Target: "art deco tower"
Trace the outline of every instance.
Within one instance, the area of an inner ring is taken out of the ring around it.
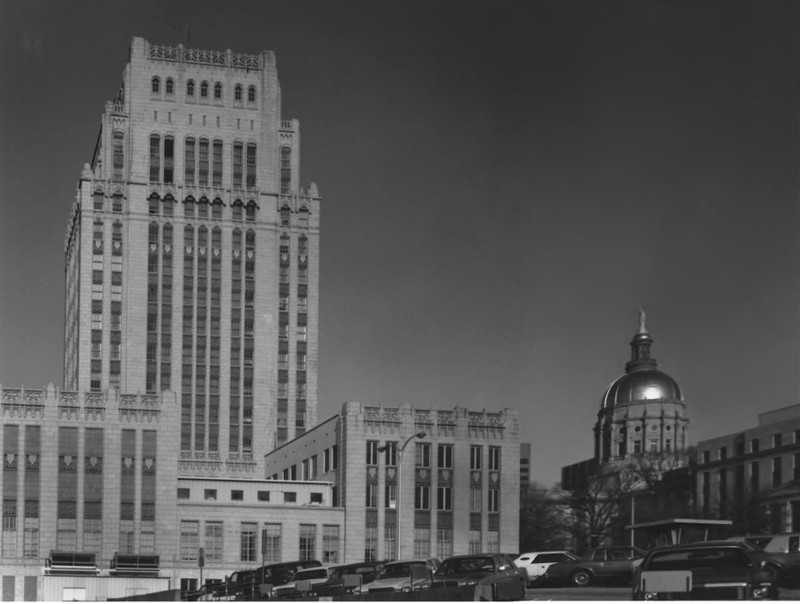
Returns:
[[[181,412],[180,445],[184,471],[202,473],[253,472],[265,453],[316,424],[317,392],[319,230],[320,199],[313,183],[305,190],[299,185],[300,137],[298,120],[282,120],[280,91],[274,54],[268,51],[255,55],[154,45],[134,37],[118,97],[106,104],[93,156],[83,170],[66,235],[65,388],[99,392],[113,387],[124,393],[156,394],[164,390],[175,391]]]

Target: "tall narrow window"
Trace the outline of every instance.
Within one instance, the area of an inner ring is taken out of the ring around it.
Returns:
[[[187,138],[185,142],[184,164],[185,168],[184,175],[184,184],[188,186],[193,186],[195,183],[195,140],[192,138]]]
[[[253,103],[256,101],[256,90],[254,86],[250,86],[248,89],[248,102]]]
[[[247,144],[247,188],[255,188],[256,184],[256,144]]]
[[[291,149],[285,146],[281,148],[281,194],[288,195],[291,190]]]
[[[243,183],[243,144],[236,142],[233,147],[233,184],[234,188],[241,188]]]
[[[160,136],[155,134],[150,136],[150,168],[149,172],[150,176],[150,182],[158,182],[160,175]]]
[[[299,552],[300,560],[312,560],[316,558],[316,525],[310,524],[300,524],[299,547]]]
[[[199,143],[199,186],[204,187],[208,187],[209,161],[209,141],[206,139],[201,139]]]
[[[240,84],[236,84],[234,91],[234,100],[240,102],[242,101],[242,94],[243,90],[241,85]]]
[[[174,92],[174,80],[171,78],[167,78],[165,84],[165,91],[167,95],[172,95]]]
[[[195,94],[195,83],[192,79],[187,82],[187,86],[186,91],[187,97],[193,98]]]
[[[154,94],[158,94],[160,91],[160,79],[158,76],[154,76],[151,81],[151,92]]]
[[[113,180],[123,180],[124,176],[124,137],[123,132],[115,131],[113,135]]]
[[[207,98],[208,96],[208,90],[209,86],[207,82],[203,81],[200,86],[200,97],[203,98]]]
[[[240,561],[245,562],[252,562],[256,561],[256,555],[257,523],[243,522],[241,524],[241,542]]]
[[[222,187],[223,163],[223,143],[219,140],[215,140],[213,143],[213,187]]]
[[[171,137],[165,137],[164,144],[164,163],[163,182],[168,183],[174,183],[174,139]]]
[[[222,97],[222,87],[221,83],[217,82],[214,86],[214,98],[219,101]]]

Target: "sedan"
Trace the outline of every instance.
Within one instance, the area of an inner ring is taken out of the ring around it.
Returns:
[[[487,553],[456,556],[445,559],[439,569],[434,573],[431,589],[450,587],[465,587],[474,586],[476,590],[476,600],[479,592],[484,593],[492,600],[504,599],[517,600],[524,599],[527,580],[527,572],[523,569],[517,568],[508,555],[499,553]]]
[[[527,571],[529,582],[533,582],[546,572],[547,569],[554,563],[577,560],[578,556],[571,552],[562,550],[550,551],[523,553],[513,561],[516,566]]]
[[[639,548],[623,546],[608,546],[595,548],[579,559],[556,563],[548,567],[545,573],[541,576],[540,581],[544,583],[554,583],[571,584],[576,586],[583,587],[599,581],[611,581],[629,585],[632,579],[634,568],[644,556],[645,552]]]

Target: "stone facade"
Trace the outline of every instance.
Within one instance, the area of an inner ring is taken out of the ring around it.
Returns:
[[[757,426],[742,431],[697,442],[697,495],[698,511],[705,517],[730,517],[741,504],[753,500],[765,507],[772,532],[800,531],[800,404],[759,414]]]
[[[340,413],[307,434],[267,455],[265,461],[267,476],[273,478],[303,474],[303,468],[317,465],[319,477],[333,482],[335,503],[346,509],[346,560],[392,559],[416,557],[444,557],[479,551],[514,551],[518,548],[520,452],[517,412],[509,409],[494,413],[483,411],[475,412],[459,407],[448,409],[404,407],[395,408],[347,402]]]
[[[118,96],[106,104],[94,154],[82,172],[66,235],[65,380],[67,389],[99,392],[113,386],[123,392],[155,393],[172,389],[182,409],[177,436],[185,463],[181,472],[213,476],[244,473],[255,477],[264,454],[316,423],[318,347],[319,218],[321,201],[315,185],[300,187],[300,122],[282,119],[275,57],[271,51],[254,55],[154,45],[135,37]]]

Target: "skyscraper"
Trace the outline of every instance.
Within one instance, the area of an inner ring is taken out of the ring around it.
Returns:
[[[166,390],[175,391],[180,410],[181,473],[216,474],[254,472],[264,454],[316,424],[317,394],[319,229],[320,198],[313,183],[305,190],[299,183],[300,137],[298,120],[282,120],[280,91],[274,53],[267,51],[255,55],[155,45],[134,37],[117,98],[106,103],[94,152],[82,172],[65,239],[65,389],[101,392],[111,387],[127,393],[153,394]]]

